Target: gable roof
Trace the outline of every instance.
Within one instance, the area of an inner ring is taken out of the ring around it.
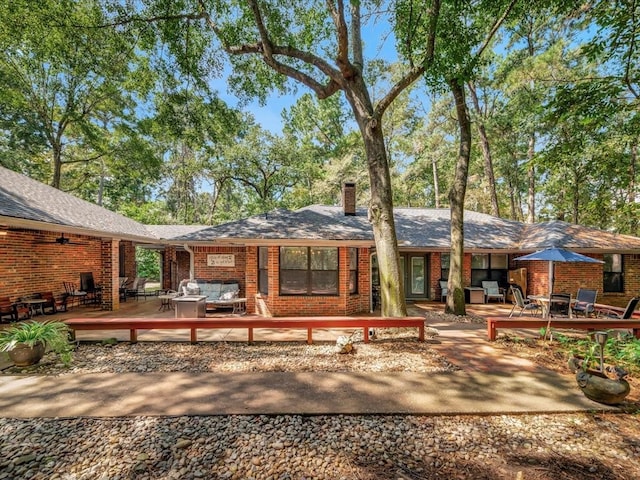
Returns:
[[[401,247],[410,248],[449,249],[451,244],[450,237],[450,209],[404,208],[395,208],[394,213],[398,242]],[[520,239],[523,223],[495,217],[489,215],[465,210],[465,248],[474,249],[507,249],[514,248],[514,239]],[[371,231],[371,226],[368,220],[366,208],[357,208],[355,216],[344,216],[342,207],[318,205],[314,205],[304,208],[334,219],[338,217],[342,221],[366,231]]]
[[[556,220],[534,224],[523,224],[523,231],[519,247],[523,250],[538,250],[554,246],[558,246],[569,249],[582,251],[597,250],[603,252],[631,252],[640,250],[640,238],[628,235],[619,234]]]
[[[103,234],[125,238],[153,238],[153,234],[142,224],[107,209],[81,199],[6,168],[0,166],[0,223],[7,223],[17,227],[43,229],[43,223],[53,227],[48,229],[60,231],[56,226],[95,236]]]
[[[312,205],[295,211],[281,210],[199,230],[195,233],[182,235],[171,239],[172,241],[209,243],[219,241],[237,241],[241,243],[259,243],[259,240],[368,241],[373,246],[374,240],[366,209],[358,208],[354,216],[345,216],[341,206]],[[640,238],[613,233],[558,221],[546,222],[532,225],[471,211],[465,211],[464,238],[465,249],[472,251],[486,251],[497,250],[509,252],[525,252],[538,250],[553,246],[569,248],[586,252],[640,252]],[[450,249],[450,209],[396,208],[394,212],[398,242],[402,249],[424,249],[446,251]]]
[[[172,238],[173,241],[197,242],[210,242],[214,240],[279,240],[362,241],[373,242],[373,235],[370,228],[365,230],[359,225],[351,225],[342,219],[330,219],[319,213],[306,209],[294,211],[283,209],[278,209],[271,212],[254,216],[244,219],[214,226],[191,233]]]

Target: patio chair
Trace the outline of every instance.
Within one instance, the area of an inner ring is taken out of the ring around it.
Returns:
[[[628,303],[623,313],[611,310],[599,310],[597,315],[609,318],[624,319],[630,319],[636,309],[637,305],[640,300],[638,297],[633,297]]]
[[[542,312],[541,306],[537,303],[528,299],[525,300],[520,290],[512,287],[511,289],[511,293],[514,299],[514,303],[511,311],[508,317],[512,317],[514,313],[516,308],[519,308],[519,315],[517,316],[522,316],[525,311],[534,316]]]
[[[143,296],[146,301],[146,295],[145,286],[147,279],[144,277],[135,277],[131,287],[126,289],[126,293],[128,297],[135,297],[138,301],[139,296]]]
[[[574,314],[581,314],[586,317],[590,315],[595,312],[595,305],[597,294],[597,290],[585,289],[578,289],[575,303],[571,307]]]
[[[444,302],[444,300],[447,296],[448,292],[448,281],[444,280],[439,281],[439,282],[441,290],[441,302]]]
[[[42,299],[47,301],[41,305],[42,311],[43,313],[47,313],[47,309],[49,314],[55,314],[57,311],[56,300],[52,291],[44,292],[39,294]]]
[[[80,290],[86,292],[85,303],[88,304],[100,304],[102,296],[102,287],[96,285],[93,276],[92,272],[85,272],[80,274]]]
[[[63,282],[63,284],[67,298],[67,307],[73,306],[74,301],[78,306],[84,303],[87,293],[83,291],[77,289],[75,284],[72,282]]]
[[[495,298],[505,303],[505,290],[499,286],[497,281],[482,281],[482,288],[484,289],[485,301],[486,304],[491,298]]]
[[[25,305],[18,303],[20,302],[15,303],[11,301],[10,297],[0,297],[0,323],[8,319],[9,322],[18,321],[22,319],[29,318],[30,314],[30,309]]]

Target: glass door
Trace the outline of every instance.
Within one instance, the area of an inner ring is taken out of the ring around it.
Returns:
[[[410,267],[409,276],[407,284],[407,297],[426,297],[426,292],[425,288],[426,284],[425,280],[426,272],[426,266],[425,256],[409,256]]]

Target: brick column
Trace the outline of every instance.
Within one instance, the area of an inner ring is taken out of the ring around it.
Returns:
[[[101,308],[104,310],[119,310],[119,286],[118,282],[119,272],[119,240],[106,240],[101,242],[101,264],[102,298]]]

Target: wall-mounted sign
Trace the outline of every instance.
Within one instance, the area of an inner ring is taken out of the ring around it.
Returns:
[[[235,267],[235,258],[234,254],[207,254],[207,265],[210,267]]]

